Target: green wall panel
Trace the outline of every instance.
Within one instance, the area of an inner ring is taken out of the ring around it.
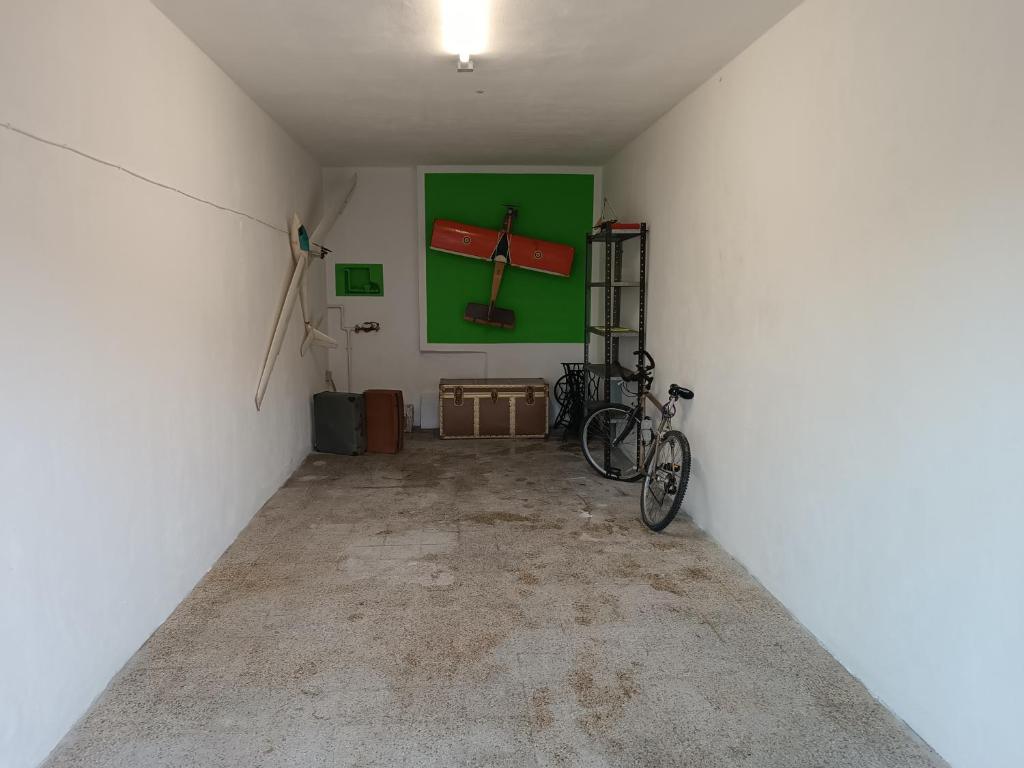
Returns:
[[[335,292],[337,296],[383,296],[383,264],[358,264],[338,263],[335,268]]]
[[[592,225],[594,180],[591,174],[426,173],[424,179],[426,241],[429,245],[434,219],[445,219],[497,229],[502,223],[506,204],[515,204],[520,211],[512,232],[545,240],[572,245],[575,251],[572,276],[565,278],[512,268],[506,269],[497,305],[516,312],[516,329],[508,330],[473,324],[462,319],[467,302],[488,303],[493,269],[492,263],[431,250],[428,245],[426,256],[427,340],[431,343],[562,343],[583,341],[585,237]]]

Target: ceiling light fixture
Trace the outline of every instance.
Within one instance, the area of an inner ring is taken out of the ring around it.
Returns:
[[[486,50],[489,33],[490,0],[442,0],[442,10],[443,47],[446,52],[458,55],[457,72],[473,72],[475,66],[471,55],[482,53]]]

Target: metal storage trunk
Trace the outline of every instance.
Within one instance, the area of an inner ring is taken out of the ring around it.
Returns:
[[[509,378],[505,379],[441,379],[439,390],[439,408],[440,436],[445,439],[460,438],[545,438],[548,433],[548,385],[543,378]]]

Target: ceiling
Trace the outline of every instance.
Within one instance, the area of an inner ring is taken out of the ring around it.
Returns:
[[[475,73],[456,73],[456,55],[443,52],[440,0],[156,0],[152,1],[273,117],[325,165],[490,164],[598,164],[607,159],[788,13],[801,0],[492,0],[488,51],[474,55]]]

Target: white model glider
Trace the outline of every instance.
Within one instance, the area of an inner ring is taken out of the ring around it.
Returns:
[[[271,341],[261,371],[255,398],[256,409],[260,409],[277,358],[285,336],[295,301],[298,296],[304,325],[304,336],[300,349],[301,356],[313,345],[331,348],[338,347],[338,342],[318,329],[311,319],[306,276],[309,264],[311,242],[319,249],[318,255],[322,257],[327,253],[322,246],[316,245],[316,241],[327,235],[351,198],[357,179],[353,178],[352,184],[348,191],[331,209],[327,210],[310,237],[301,223],[298,214],[293,214],[289,228],[289,239],[294,265],[290,282],[276,322]]]

